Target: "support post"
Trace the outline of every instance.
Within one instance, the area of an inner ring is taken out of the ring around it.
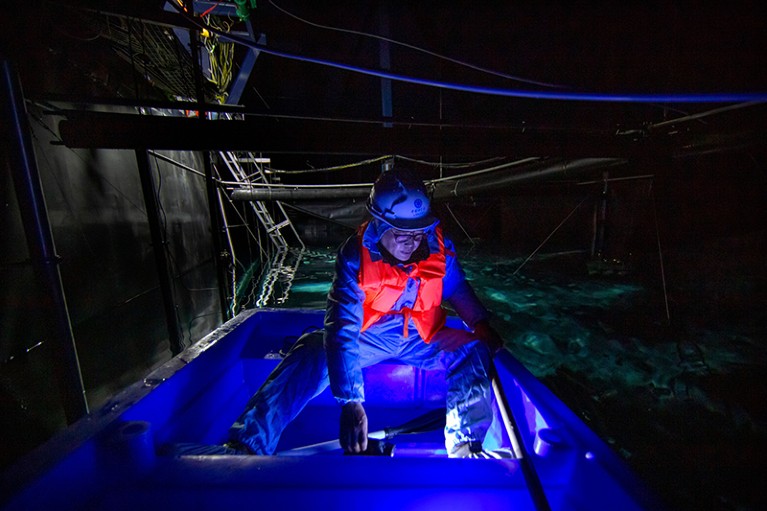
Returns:
[[[603,185],[601,194],[598,202],[595,206],[593,217],[593,232],[591,254],[592,259],[601,260],[605,258],[605,243],[606,227],[608,212],[608,192],[609,172],[603,171]]]
[[[75,342],[71,324],[57,256],[40,177],[33,148],[27,114],[20,82],[10,62],[2,59],[3,115],[2,123],[6,126],[9,151],[9,161],[29,252],[36,275],[48,296],[45,304],[51,307],[38,319],[46,323],[46,333],[52,337],[55,355],[54,371],[59,383],[66,420],[70,424],[88,413],[88,406]]]
[[[224,251],[221,238],[222,224],[219,214],[220,207],[217,186],[213,174],[210,151],[203,151],[204,168],[206,183],[206,188],[211,228],[212,243],[213,245],[222,322],[227,321],[231,317],[228,304],[227,287],[227,276],[228,254]],[[206,101],[203,84],[203,75],[200,63],[199,34],[198,30],[191,30],[190,35],[190,49],[194,70],[195,89],[198,103],[200,105],[198,122],[207,123],[207,111],[203,108]]]
[[[217,187],[212,170],[211,153],[204,150],[203,155],[206,186],[214,254],[214,259],[216,267],[220,307],[221,309],[222,321],[227,321],[231,316],[229,306],[229,300],[227,292],[227,269],[229,254],[224,250],[221,238],[222,230],[222,222],[219,213],[222,207],[219,196]]]
[[[173,295],[172,282],[166,251],[166,242],[164,236],[164,230],[161,225],[159,203],[150,164],[149,155],[147,149],[137,149],[135,152],[147,214],[150,229],[150,233],[157,270],[159,283],[167,326],[170,349],[174,356],[184,350],[183,335],[177,315],[177,309]]]

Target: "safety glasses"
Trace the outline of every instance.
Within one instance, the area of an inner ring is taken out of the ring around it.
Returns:
[[[416,244],[420,243],[425,235],[425,231],[404,232],[392,230],[392,234],[395,242],[402,244],[411,241]]]

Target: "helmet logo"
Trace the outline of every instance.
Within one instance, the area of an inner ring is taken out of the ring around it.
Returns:
[[[413,204],[416,209],[420,209],[421,208],[423,203],[421,199],[416,199]]]

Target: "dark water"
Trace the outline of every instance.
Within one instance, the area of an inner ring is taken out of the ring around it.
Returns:
[[[479,297],[495,314],[509,350],[532,372],[544,382],[648,482],[673,509],[764,510],[765,494],[761,477],[766,465],[762,456],[767,438],[764,369],[767,365],[762,301],[742,300],[751,310],[715,312],[709,306],[701,307],[693,295],[700,290],[691,288],[687,297],[678,292],[672,302],[652,276],[610,271],[588,272],[582,254],[563,254],[544,256],[528,261],[462,250],[462,264]],[[334,250],[316,250],[290,255],[242,289],[241,306],[304,307],[323,308],[333,273]]]

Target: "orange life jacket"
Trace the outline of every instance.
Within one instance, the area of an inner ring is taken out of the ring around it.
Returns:
[[[368,328],[386,314],[402,314],[404,318],[404,327],[403,336],[408,337],[408,319],[412,318],[419,333],[425,342],[429,343],[436,332],[445,325],[446,313],[441,306],[442,298],[442,279],[446,271],[446,257],[443,237],[441,229],[438,225],[435,230],[439,244],[439,252],[431,253],[427,259],[407,265],[409,273],[399,266],[393,266],[382,260],[373,261],[370,252],[362,243],[362,233],[366,226],[362,225],[360,232],[361,260],[359,283],[365,294],[363,306],[363,317],[362,332]],[[420,283],[413,309],[405,308],[399,311],[391,310],[403,292],[409,278],[417,279]]]

